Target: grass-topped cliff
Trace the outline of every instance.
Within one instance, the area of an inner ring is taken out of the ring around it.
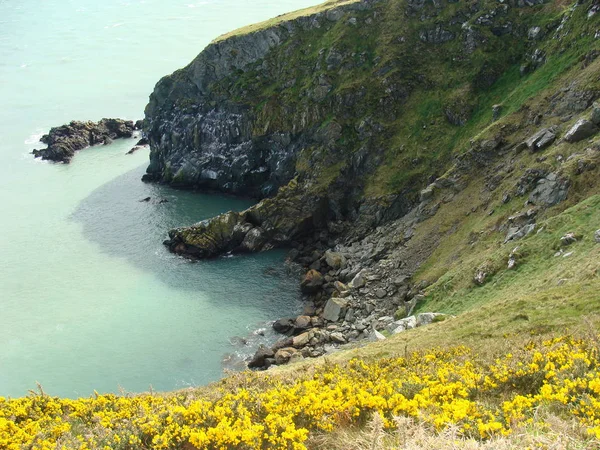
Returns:
[[[215,40],[188,66],[161,80],[150,98],[144,126],[152,148],[147,180],[187,188],[212,189],[257,197],[261,202],[249,209],[171,231],[167,243],[173,251],[194,258],[214,257],[229,251],[259,251],[278,246],[291,248],[288,259],[308,269],[301,285],[308,305],[301,316],[278,320],[274,326],[285,335],[271,348],[260,348],[250,365],[269,371],[231,375],[215,385],[164,394],[102,395],[76,400],[57,399],[41,392],[22,399],[0,399],[0,445],[11,449],[82,448],[138,449],[307,448],[347,449],[412,448],[600,448],[600,381],[597,331],[600,318],[600,28],[598,2],[522,1],[368,0],[331,2],[233,32]]]

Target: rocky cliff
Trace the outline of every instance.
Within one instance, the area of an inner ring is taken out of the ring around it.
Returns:
[[[188,188],[205,188],[255,197],[262,201],[243,213],[228,213],[198,224],[171,231],[167,243],[172,251],[199,259],[233,251],[256,251],[281,246],[294,247],[289,257],[310,269],[302,287],[315,303],[299,318],[282,322],[280,330],[303,338],[283,340],[274,351],[285,350],[288,359],[300,348],[306,357],[321,355],[327,346],[373,335],[373,331],[401,329],[397,317],[431,308],[456,312],[468,306],[449,307],[440,299],[461,292],[466,296],[527,258],[516,242],[529,237],[567,209],[598,193],[600,105],[593,103],[600,96],[599,1],[582,1],[568,6],[561,2],[527,1],[368,0],[330,3],[234,33],[213,42],[188,66],[159,81],[146,109],[145,129],[151,144],[151,161],[145,179]],[[276,361],[276,352],[265,351],[261,360]]]

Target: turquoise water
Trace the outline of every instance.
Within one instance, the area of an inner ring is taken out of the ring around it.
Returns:
[[[252,203],[247,200],[177,191],[139,182],[148,160],[147,149],[125,156],[136,140],[117,141],[109,147],[95,147],[79,152],[69,166],[35,161],[29,153],[45,130],[73,119],[98,119],[102,117],[140,118],[149,94],[158,78],[188,63],[213,37],[229,30],[288,11],[318,3],[314,0],[223,0],[203,1],[45,0],[0,1],[0,396],[20,396],[40,383],[49,394],[75,397],[97,391],[166,390],[214,381],[222,374],[224,354],[248,354],[251,347],[232,343],[231,336],[249,336],[251,343],[270,338],[251,334],[266,321],[299,309],[297,278],[286,271],[281,251],[192,263],[169,254],[161,244],[169,228],[189,224],[230,209],[243,209]],[[150,195],[151,202],[138,201]]]

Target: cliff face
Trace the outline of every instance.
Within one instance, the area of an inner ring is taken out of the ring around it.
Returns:
[[[202,258],[233,250],[258,250],[288,244],[318,230],[344,234],[351,223],[359,236],[376,226],[402,216],[420,203],[419,191],[461,161],[461,153],[477,154],[482,147],[490,164],[496,152],[514,147],[524,131],[544,121],[531,115],[518,124],[515,114],[546,88],[556,97],[552,114],[565,120],[589,107],[597,92],[591,86],[577,86],[571,98],[552,83],[584,58],[591,64],[597,55],[597,3],[584,3],[566,10],[558,3],[535,1],[364,0],[328,3],[300,14],[288,15],[249,30],[241,30],[212,43],[188,66],[159,81],[146,109],[145,129],[151,145],[151,161],[144,179],[189,188],[204,188],[267,199],[246,212],[170,233],[172,250]],[[545,145],[558,137],[553,127],[542,141]]]
[[[212,43],[188,66],[161,80],[156,86],[146,110],[146,127],[152,150],[146,179],[170,183],[177,186],[207,188],[259,198],[274,195],[279,187],[287,183],[294,177],[297,154],[319,141],[315,127],[318,123],[318,117],[307,117],[292,127],[270,125],[270,121],[278,117],[266,111],[270,106],[265,102],[274,100],[262,91],[271,85],[275,94],[281,82],[294,85],[294,80],[280,80],[282,66],[286,61],[274,56],[275,50],[296,45],[295,41],[327,24],[333,24],[348,11],[364,10],[369,7],[366,3],[353,3],[314,15],[305,16],[248,34],[242,34]],[[246,82],[253,83],[258,86],[243,86],[238,79],[243,73]],[[278,114],[290,113],[279,110]]]

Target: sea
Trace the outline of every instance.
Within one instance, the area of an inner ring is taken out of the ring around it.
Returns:
[[[115,140],[112,145],[87,148],[77,153],[69,165],[34,160],[31,150],[43,147],[38,139],[52,127],[74,120],[98,120],[104,117],[140,119],[154,85],[163,76],[189,63],[214,38],[236,28],[319,3],[309,0],[0,0],[0,396],[17,398],[41,387],[47,394],[74,398],[100,392],[166,391],[207,384],[240,367],[260,343],[275,340],[269,321],[299,312],[301,305],[297,273],[284,262],[284,250],[191,262],[169,253],[162,243],[171,228],[191,224],[229,210],[242,210],[253,204],[253,200],[179,190],[140,182],[148,162],[148,149],[126,155],[137,139]]]

